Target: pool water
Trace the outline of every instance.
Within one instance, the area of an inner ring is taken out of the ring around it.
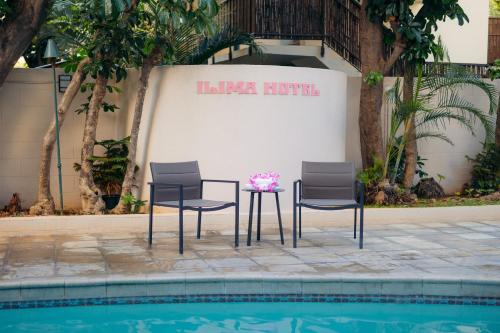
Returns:
[[[188,303],[186,304],[147,304],[25,309],[0,311],[0,332],[42,332],[46,333],[59,332],[93,332],[138,332],[142,333],[165,332],[301,332],[397,333],[435,333],[439,332],[484,333],[500,333],[500,307],[491,306],[457,305],[354,303]]]

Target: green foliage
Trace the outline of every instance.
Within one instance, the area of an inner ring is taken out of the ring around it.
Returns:
[[[367,189],[371,187],[376,185],[384,179],[383,171],[384,167],[384,163],[381,159],[375,158],[372,166],[365,169],[359,172],[357,176],[358,180],[365,184],[366,188]]]
[[[500,0],[489,0],[489,16],[492,17],[500,17]]]
[[[132,194],[128,194],[126,195],[121,197],[122,201],[127,208],[128,211],[134,214],[140,213],[139,212],[141,207],[143,207],[147,202],[148,201],[138,199],[134,196]]]
[[[219,7],[216,0],[202,0],[188,1],[172,0],[168,1],[162,0],[145,0],[140,3],[138,9],[138,24],[134,27],[134,32],[140,42],[135,49],[133,62],[137,66],[141,66],[145,58],[149,56],[157,47],[162,55],[164,64],[174,64],[185,63],[180,59],[185,59],[188,54],[193,53],[198,45],[201,38],[215,34],[217,30],[216,23],[214,17],[218,13]]]
[[[92,161],[92,171],[95,183],[104,193],[109,195],[114,194],[120,194],[121,190],[121,186],[126,172],[128,161],[128,145],[130,141],[130,137],[127,137],[120,140],[105,140],[95,143],[96,146],[100,146],[104,148],[104,154],[101,156],[93,156],[89,159]],[[74,167],[75,171],[80,171],[81,165],[75,162]]]
[[[0,0],[0,23],[1,23],[8,18],[11,13],[12,15],[13,9],[13,4],[11,1],[7,0]]]
[[[139,42],[136,35],[132,33],[137,20],[137,16],[130,0],[56,0],[53,4],[48,19],[41,32],[40,38],[54,37],[64,57],[78,55],[85,55],[91,57],[93,61],[86,67],[86,72],[95,77],[100,74],[108,78],[113,78],[118,82],[126,77],[126,70],[132,52]]]
[[[469,20],[462,8],[459,4],[459,0],[422,0],[422,7],[414,14],[410,8],[417,2],[414,0],[368,0],[367,9],[368,16],[371,21],[382,25],[384,30],[384,40],[387,45],[391,47],[395,44],[398,36],[400,36],[400,40],[404,41],[405,47],[402,57],[408,61],[414,63],[423,63],[430,55],[440,51],[439,50],[435,34],[437,27],[437,22],[448,19],[457,19],[460,26]]]
[[[442,132],[451,121],[457,122],[474,135],[473,125],[476,120],[480,121],[485,130],[488,143],[493,139],[494,129],[492,118],[461,95],[458,89],[466,87],[476,87],[485,94],[489,102],[489,113],[493,114],[496,109],[498,94],[494,86],[482,80],[469,72],[463,67],[450,64],[446,64],[444,74],[438,71],[443,68],[439,63],[435,63],[434,67],[427,76],[423,76],[421,65],[417,66],[417,78],[411,100],[405,102],[402,98],[401,83],[399,79],[386,95],[388,104],[392,106],[388,132],[387,155],[384,170],[386,178],[389,173],[389,163],[393,158],[397,159],[394,165],[398,166],[403,155],[405,146],[409,142],[410,124],[413,116],[415,120],[416,140],[437,138],[452,144],[451,140]],[[395,182],[397,173],[391,173],[391,183]],[[402,139],[397,141],[402,131]]]
[[[75,110],[75,113],[80,114],[88,112],[90,101],[92,97],[92,93],[90,93],[87,98],[87,102],[81,104],[79,108]],[[100,106],[104,112],[115,112],[119,107],[114,104],[106,103],[108,102],[103,101]],[[83,83],[80,88],[80,92],[84,93],[88,91],[92,92],[96,83],[90,82],[88,83]],[[121,91],[118,87],[114,86],[106,85],[106,89],[108,93],[121,93]]]
[[[488,73],[491,80],[499,79],[500,77],[500,59],[496,59],[492,65],[488,67]]]
[[[397,158],[397,154],[392,153],[389,157],[388,170],[387,176],[391,179],[395,179],[395,183],[401,184],[403,182],[405,166],[406,158],[405,152],[403,151],[398,163]],[[424,178],[428,176],[428,173],[424,169],[426,160],[419,155],[417,155],[416,167],[415,174],[420,178]],[[391,151],[396,152],[403,138],[404,137],[400,136],[396,138],[394,146]]]
[[[473,163],[471,183],[466,186],[466,194],[472,195],[476,193],[481,194],[486,194],[500,190],[500,150],[496,147],[494,143],[489,143],[484,146],[484,150],[474,158],[467,157],[468,160]]]
[[[365,76],[364,81],[371,87],[373,87],[381,83],[383,79],[383,74],[377,71],[371,71]]]
[[[252,35],[247,33],[242,33],[229,27],[222,27],[220,31],[218,31],[213,35],[204,38],[200,41],[196,41],[194,49],[187,53],[183,54],[179,53],[176,55],[177,63],[184,64],[201,64],[206,63],[208,59],[218,52],[233,46],[242,45],[247,45],[257,53],[261,52],[260,48],[256,44]]]

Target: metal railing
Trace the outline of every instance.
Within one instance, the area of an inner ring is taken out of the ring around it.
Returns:
[[[451,63],[453,65],[462,67],[466,69],[468,73],[475,75],[482,78],[488,78],[488,70],[489,66],[486,64],[459,63]],[[433,72],[437,73],[439,75],[445,75],[449,71],[449,67],[450,63],[446,63],[442,63],[436,66],[433,62],[426,62],[423,66],[422,70],[424,75]],[[403,61],[398,61],[387,76],[394,77],[402,77],[404,74],[404,68]]]
[[[217,19],[220,25],[225,25],[242,32],[251,33],[257,38],[266,39],[320,40],[336,52],[357,69],[361,69],[360,50],[360,24],[359,19],[361,7],[358,0],[227,0],[222,3]],[[486,78],[488,68],[486,64],[460,64],[476,75]],[[393,68],[389,76],[402,76],[404,72],[403,61],[399,60]],[[424,72],[431,69],[430,62],[424,66]],[[492,24],[497,22],[490,22],[490,30]]]
[[[500,58],[500,18],[490,17],[489,20],[488,46],[488,63],[493,63],[496,59]]]
[[[360,4],[355,0],[228,0],[221,4],[221,9],[218,15],[218,23],[246,33],[252,33],[256,38],[271,39],[314,40],[320,40],[335,51],[346,60],[358,69],[360,68],[359,21]]]

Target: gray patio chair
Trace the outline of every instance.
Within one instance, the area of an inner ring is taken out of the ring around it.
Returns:
[[[239,247],[239,181],[205,179],[201,179],[197,160],[192,162],[168,163],[150,163],[153,182],[148,183],[150,187],[149,235],[149,248],[152,244],[153,218],[153,206],[159,206],[177,208],[179,209],[179,252],[183,254],[183,216],[184,210],[198,211],[197,239],[200,239],[201,233],[201,224],[202,212],[215,211],[235,206],[235,247]],[[209,200],[203,199],[203,186],[205,182],[222,183],[231,183],[235,185],[235,201],[231,202]]]
[[[302,179],[294,181],[294,189],[293,198],[294,202],[293,209],[293,247],[297,248],[297,207],[299,211],[299,238],[302,238],[302,207],[319,210],[341,210],[354,208],[354,238],[356,238],[357,216],[357,209],[360,208],[360,221],[359,248],[363,249],[363,230],[364,208],[364,184],[355,180],[355,171],[352,163],[348,162],[310,162],[302,161]]]

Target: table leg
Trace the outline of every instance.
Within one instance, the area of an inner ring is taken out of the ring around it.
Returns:
[[[261,237],[261,210],[262,196],[262,192],[259,192],[258,195],[258,207],[257,226],[257,241],[260,241]]]
[[[248,225],[247,242],[247,246],[250,246],[251,244],[252,226],[253,209],[254,197],[254,192],[251,192],[250,199],[249,219]]]
[[[279,226],[280,232],[281,244],[284,245],[284,239],[283,232],[281,215],[280,208],[279,199],[279,195],[277,191],[275,194],[275,195],[277,210]]]

